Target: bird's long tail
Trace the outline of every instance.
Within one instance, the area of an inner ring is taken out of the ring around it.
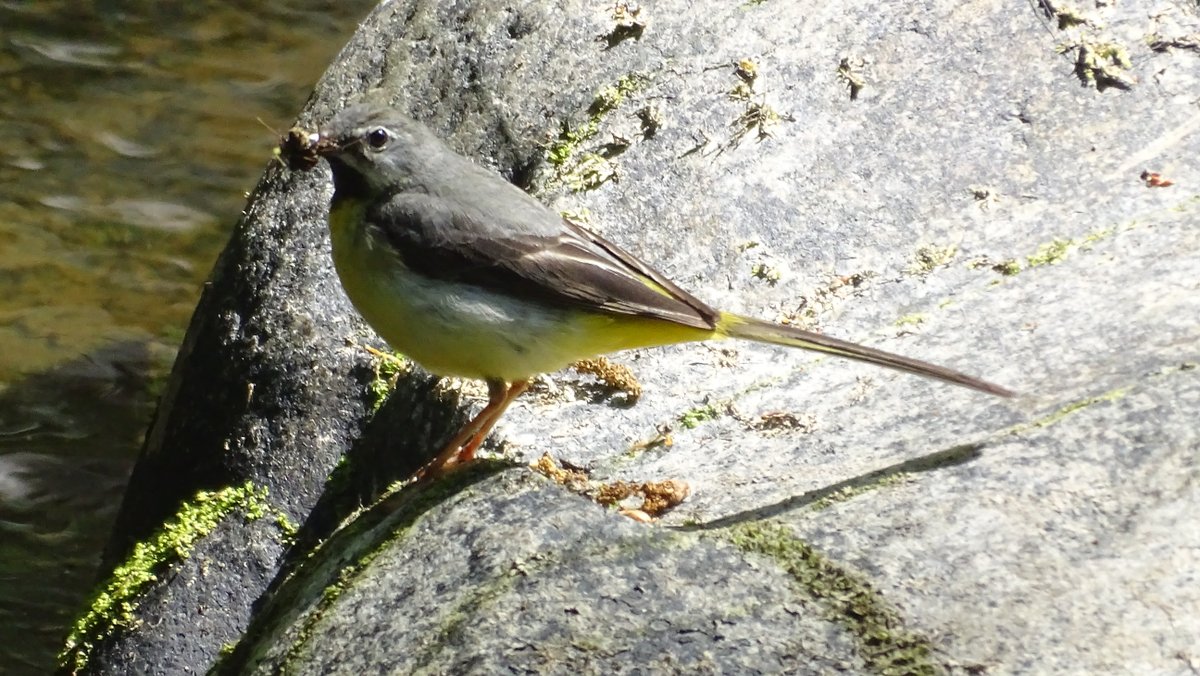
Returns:
[[[1014,392],[998,385],[937,365],[871,348],[793,327],[728,313],[721,313],[716,332],[727,337],[743,339],[806,349],[857,360],[940,380],[989,394],[1006,397],[1016,396]]]

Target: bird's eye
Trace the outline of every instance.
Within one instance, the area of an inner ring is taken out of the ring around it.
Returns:
[[[367,142],[370,148],[374,150],[381,150],[386,147],[390,140],[391,136],[387,129],[381,127],[374,129],[367,134]]]

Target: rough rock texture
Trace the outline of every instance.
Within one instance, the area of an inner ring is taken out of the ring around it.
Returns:
[[[105,558],[106,566],[116,565],[134,542],[144,538],[198,489],[217,488],[249,480],[268,486],[274,499],[296,520],[305,518],[330,469],[357,434],[364,407],[360,396],[371,373],[366,353],[345,343],[354,334],[353,312],[340,290],[328,256],[320,196],[332,194],[327,182],[317,174],[284,176],[280,166],[269,167],[206,285],[131,481]],[[290,200],[291,190],[311,193],[312,199]]]
[[[978,373],[1026,393],[1013,403],[867,367],[766,347],[733,343],[651,350],[624,357],[646,392],[634,407],[587,376],[563,374],[534,388],[499,425],[510,451],[530,459],[545,452],[591,469],[593,479],[687,480],[693,496],[663,521],[681,531],[640,526],[517,469],[395,494],[305,555],[360,500],[412,465],[454,422],[439,390],[418,374],[405,377],[381,417],[410,423],[395,464],[375,475],[383,435],[366,426],[365,451],[320,497],[323,479],[363,425],[370,363],[344,340],[355,331],[323,253],[327,172],[268,174],[205,297],[127,504],[132,506],[113,552],[143,533],[197,486],[246,479],[270,486],[270,499],[307,526],[269,592],[252,583],[227,611],[242,618],[257,600],[248,635],[221,668],[302,673],[547,671],[976,671],[1185,672],[1199,668],[1200,465],[1195,417],[1200,405],[1200,161],[1198,10],[1193,3],[1112,3],[1078,13],[1049,2],[646,3],[633,26],[601,3],[395,1],[378,7],[321,82],[301,122],[311,127],[363,91],[377,87],[460,148],[643,256],[703,298],[726,309],[820,326],[823,331]],[[192,649],[187,635],[132,664],[211,666],[217,655]],[[144,608],[143,632],[185,606]]]
[[[247,590],[261,590],[272,579],[283,549],[277,529],[271,521],[262,519],[227,518],[200,543],[187,559],[172,566],[172,578],[154,587],[139,599],[139,615],[157,623],[128,632],[96,654],[90,665],[92,672],[134,674],[171,674],[186,673],[212,661],[233,637],[237,637],[249,621],[250,608],[243,600]]]
[[[259,618],[274,631],[257,637],[255,648],[267,651],[244,663],[237,654],[224,665],[226,673],[279,673],[295,666],[312,673],[428,672],[433,673],[568,670],[611,673],[639,664],[648,671],[775,672],[801,663],[815,670],[863,670],[867,664],[855,651],[857,636],[835,623],[821,621],[824,603],[775,566],[762,567],[729,544],[642,527],[629,520],[608,520],[601,509],[525,472],[512,472],[457,494],[429,511],[395,506],[367,531],[332,540],[309,565],[298,596],[286,595]],[[277,607],[299,615],[287,623],[270,622]],[[381,623],[369,619],[398,612],[404,620]],[[601,529],[584,529],[580,525],[607,521]],[[434,549],[420,543],[440,542]]]

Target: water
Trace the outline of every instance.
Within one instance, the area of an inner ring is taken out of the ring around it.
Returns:
[[[160,387],[210,267],[270,155],[276,137],[256,120],[286,130],[322,71],[374,3],[302,1],[198,3],[0,0],[0,673],[47,673],[69,625],[94,583],[94,569]]]

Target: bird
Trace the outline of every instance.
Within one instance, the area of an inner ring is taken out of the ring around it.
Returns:
[[[1001,397],[1015,396],[1008,388],[944,367],[791,326],[715,309],[615,243],[561,216],[498,174],[455,152],[429,129],[394,106],[375,101],[355,104],[341,110],[316,132],[293,129],[282,141],[293,168],[311,168],[323,157],[331,170],[334,189],[329,211],[332,257],[340,282],[356,310],[389,345],[435,375],[482,380],[488,387],[488,402],[417,475],[436,476],[473,460],[480,445],[511,403],[527,389],[532,377],[558,370],[579,360],[631,349],[719,339],[739,339],[800,348],[908,372]]]

